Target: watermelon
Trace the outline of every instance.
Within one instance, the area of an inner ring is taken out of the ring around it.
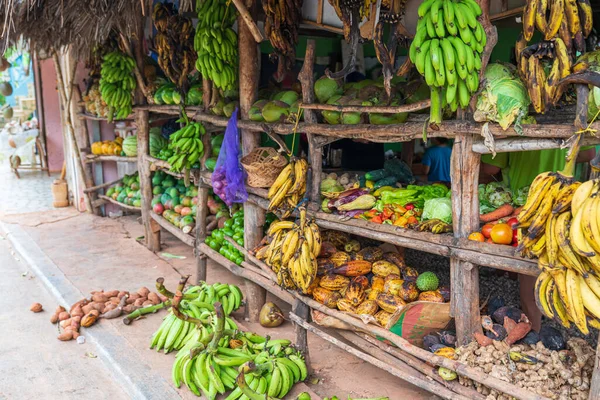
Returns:
[[[214,172],[215,166],[216,168],[217,158],[215,157],[210,157],[212,158],[208,158],[205,162],[205,166],[209,171]]]
[[[133,157],[137,156],[137,136],[135,135],[133,136],[129,136],[125,138],[122,144],[122,146],[123,152],[127,155],[125,156]]]
[[[116,188],[112,187],[107,190],[106,195],[108,197],[112,197],[113,193],[115,193],[115,189]]]
[[[211,147],[216,148],[214,147],[219,147],[222,145],[224,138],[224,133],[221,133],[221,134],[214,136],[211,140]]]
[[[158,128],[158,132],[151,132],[149,136],[149,147],[150,155],[154,157],[158,155],[161,150],[167,147],[168,143],[162,136],[160,132],[160,128]]]

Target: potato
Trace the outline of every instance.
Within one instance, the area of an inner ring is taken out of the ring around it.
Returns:
[[[93,308],[101,313],[105,312],[104,311],[105,307],[104,303],[98,303],[94,302],[95,303],[90,303],[90,306],[91,304]]]
[[[132,304],[138,299],[134,299],[130,297],[126,299],[126,304]]]
[[[68,314],[65,310],[64,312],[61,312],[58,317],[59,320],[62,321],[67,319],[70,318],[69,312]]]
[[[65,320],[64,320],[60,322],[60,326],[63,328],[67,328],[66,327],[71,325],[71,320],[70,318]]]
[[[141,295],[137,293],[132,293],[134,294],[130,294],[129,299],[132,299],[134,301],[142,297]]]
[[[98,290],[92,291],[89,293],[92,295],[99,293],[104,293],[104,290],[102,289]]]
[[[152,292],[151,291],[148,295],[148,301],[152,302],[153,305],[156,305],[160,303],[161,302],[160,299],[156,293]]]
[[[82,317],[78,316],[75,316],[71,318],[71,321],[74,322],[79,323],[81,321]]]
[[[71,316],[78,316],[80,317],[84,315],[84,313],[81,306],[79,305],[76,307],[75,307],[71,313]]]
[[[113,297],[117,297],[120,292],[119,290],[114,290],[105,292],[104,291],[104,295],[110,298]]]
[[[58,306],[55,311],[55,315],[56,313],[57,315],[61,313],[62,312],[66,311],[66,309],[64,307],[60,306]]]
[[[56,313],[51,316],[50,321],[53,325],[54,324],[58,322],[58,313],[57,315]]]
[[[95,302],[101,303],[105,303],[109,299],[105,294],[101,293],[97,293],[92,296],[92,300]]]
[[[89,300],[85,298],[78,301],[71,306],[69,312],[70,314],[79,304],[79,306],[83,306],[89,303]]]
[[[42,311],[43,311],[43,306],[39,303],[33,303],[31,307],[30,306],[30,311],[35,312],[33,313],[38,313]]]
[[[120,300],[123,296],[128,295],[129,295],[129,292],[127,291],[120,291],[117,296]]]
[[[160,300],[160,302],[164,302],[168,300],[169,299],[165,296],[159,293],[158,292],[158,296]]]
[[[81,308],[83,312],[84,315],[89,313],[92,310],[94,310],[93,306],[91,304],[87,304],[89,305],[86,305]]]
[[[146,287],[142,287],[136,292],[142,297],[147,297],[150,292],[150,290]]]
[[[148,300],[146,300],[142,305],[142,307],[145,307],[154,305],[154,303],[152,301]]]
[[[137,309],[134,305],[130,304],[123,307],[123,312],[127,314],[129,314],[136,310]]]
[[[133,303],[134,305],[134,306],[138,307],[142,307],[145,300],[141,298],[139,298]]]
[[[72,333],[73,339],[77,339],[80,335],[80,333],[76,331],[72,331]]]
[[[59,335],[58,336],[57,338],[62,341],[68,341],[73,339],[73,335],[72,331],[68,330]]]
[[[106,313],[107,312],[116,308],[117,308],[117,305],[112,303],[109,303],[109,305],[105,307],[103,312],[102,314]]]
[[[120,303],[120,299],[116,296],[114,296],[110,298],[109,301],[110,302],[118,305]]]

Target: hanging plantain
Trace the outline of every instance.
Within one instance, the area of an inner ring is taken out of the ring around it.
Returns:
[[[277,77],[283,78],[284,72],[292,69],[295,62],[295,48],[298,41],[298,30],[302,17],[302,12],[303,0],[288,0],[284,1],[272,0],[264,0],[262,4],[266,16],[265,21],[265,32],[275,50],[275,54],[278,60],[278,66]]]
[[[183,17],[176,12],[172,4],[157,3],[153,10],[152,18],[155,26],[158,31],[154,39],[154,45],[158,55],[158,63],[165,74],[177,87],[184,95],[187,90],[189,85],[188,79],[188,75],[194,70],[197,54],[194,50],[194,28],[190,19]]]
[[[384,87],[388,96],[391,96],[391,81],[394,75],[402,76],[408,73],[411,69],[413,64],[408,57],[403,65],[397,68],[395,65],[396,57],[396,51],[399,44],[407,48],[409,44],[409,35],[404,26],[402,25],[401,20],[405,10],[406,0],[388,0],[387,4],[383,1],[380,13],[380,17],[375,30],[375,35],[373,41],[376,54],[378,60],[382,65],[382,73],[384,80]],[[391,25],[391,32],[388,38],[388,42],[384,44],[383,37],[384,27],[386,23]]]
[[[337,15],[343,23],[343,29],[346,42],[350,44],[350,60],[340,71],[333,73],[328,69],[325,74],[332,79],[338,79],[343,78],[355,70],[356,66],[356,57],[359,43],[361,39],[359,25],[362,19],[361,14],[365,8],[365,4],[358,0],[328,0],[335,10]]]

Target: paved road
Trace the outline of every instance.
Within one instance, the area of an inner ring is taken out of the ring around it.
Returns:
[[[79,345],[73,341],[61,342],[56,339],[57,327],[50,324],[49,319],[57,305],[55,301],[24,263],[14,256],[7,240],[0,236],[0,294],[0,306],[2,310],[0,314],[0,400],[27,399],[41,398],[48,399],[75,399],[98,400],[102,399],[119,400],[128,398],[117,383],[112,382],[108,371],[99,357],[94,345],[90,343]],[[28,311],[33,302],[40,302],[46,311],[36,314]]]

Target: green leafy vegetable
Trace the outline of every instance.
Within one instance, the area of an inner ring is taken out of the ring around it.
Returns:
[[[449,224],[452,222],[452,202],[450,198],[445,197],[443,198],[430,199],[425,202],[422,217],[423,220],[435,219],[439,219]]]

